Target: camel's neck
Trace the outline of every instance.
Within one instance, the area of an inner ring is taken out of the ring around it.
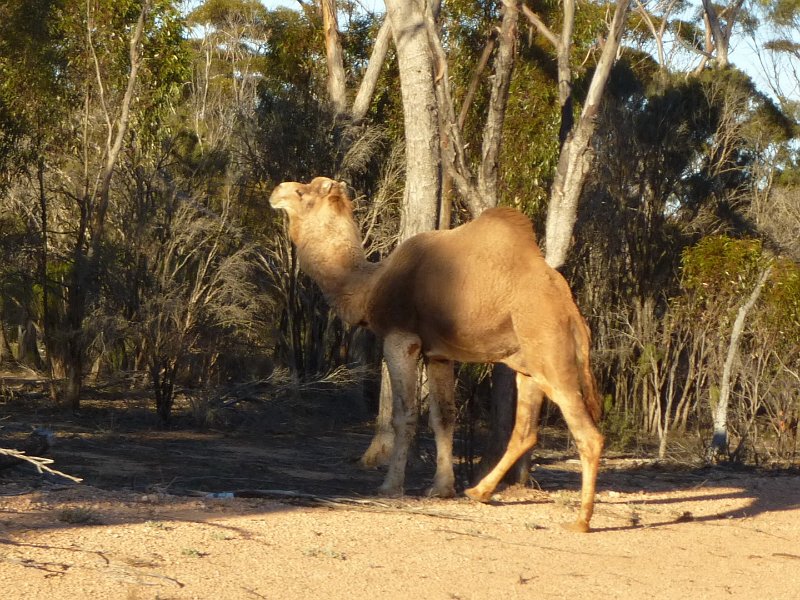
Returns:
[[[292,238],[297,246],[301,269],[305,272],[319,285],[327,300],[340,317],[349,324],[363,324],[367,322],[366,311],[366,303],[371,287],[372,278],[379,268],[379,264],[367,262],[362,246],[361,238],[354,222],[346,219],[323,228],[304,228],[301,223],[293,224]]]

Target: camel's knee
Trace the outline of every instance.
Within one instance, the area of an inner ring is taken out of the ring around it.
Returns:
[[[435,401],[430,405],[429,425],[435,433],[446,432],[452,432],[455,426],[456,416],[456,410],[454,404]]]
[[[392,425],[396,436],[413,436],[416,428],[417,420],[416,410],[403,410],[399,411],[395,410],[392,416]]]

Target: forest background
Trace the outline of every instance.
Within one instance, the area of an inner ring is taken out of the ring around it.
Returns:
[[[783,464],[797,460],[800,407],[800,70],[800,4],[795,0],[737,0],[721,5],[664,0],[626,3],[458,0],[437,5],[386,2],[393,20],[420,18],[431,110],[410,109],[401,35],[393,45],[386,16],[356,2],[300,1],[296,8],[268,7],[254,0],[209,0],[184,4],[167,0],[7,0],[0,5],[0,368],[29,368],[43,373],[50,401],[77,411],[87,384],[110,379],[150,391],[159,423],[168,424],[176,401],[190,403],[204,425],[223,418],[238,390],[249,395],[259,382],[284,380],[298,389],[315,380],[335,381],[374,410],[378,407],[380,359],[377,341],[335,319],[317,288],[300,271],[280,216],[266,202],[273,185],[323,174],[346,180],[356,192],[356,209],[368,256],[377,260],[414,231],[455,226],[495,203],[517,207],[531,217],[550,258],[557,237],[550,232],[565,184],[561,164],[583,131],[582,176],[572,186],[576,202],[560,265],[593,332],[593,363],[606,410],[603,424],[610,446],[624,449],[655,440],[654,452]],[[491,421],[489,369],[463,366],[459,368],[460,422]],[[408,132],[432,115],[429,172],[420,174]],[[752,45],[760,84],[729,61],[729,49],[738,42]],[[595,95],[604,56],[611,70]]]

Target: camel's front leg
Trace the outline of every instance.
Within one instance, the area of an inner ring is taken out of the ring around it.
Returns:
[[[393,333],[386,336],[384,343],[384,356],[389,372],[393,397],[393,410],[392,421],[395,434],[395,438],[386,478],[379,489],[380,494],[390,496],[398,496],[403,494],[403,487],[408,450],[415,433],[418,413],[416,388],[417,380],[417,366],[422,343],[417,335],[406,333]]]
[[[430,397],[430,425],[434,432],[437,450],[437,466],[433,485],[428,495],[445,498],[449,498],[455,496],[454,475],[452,457],[453,438],[456,412],[454,398],[454,369],[452,361],[432,360],[427,363],[427,372]]]

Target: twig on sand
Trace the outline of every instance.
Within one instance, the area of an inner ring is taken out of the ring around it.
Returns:
[[[80,484],[83,481],[82,478],[76,477],[51,468],[47,465],[53,464],[53,459],[33,456],[29,456],[22,451],[5,448],[0,448],[0,455],[8,456],[13,458],[33,464],[39,473],[45,472],[63,477]]]

